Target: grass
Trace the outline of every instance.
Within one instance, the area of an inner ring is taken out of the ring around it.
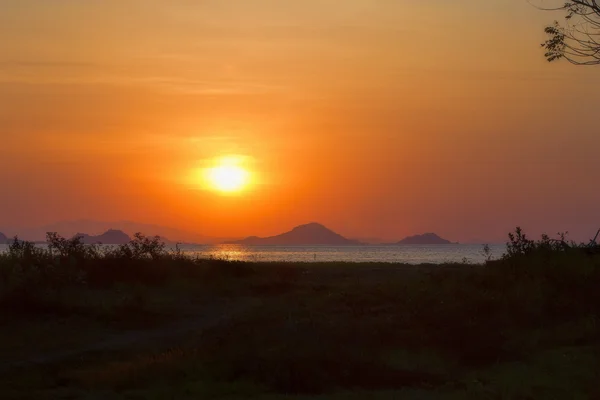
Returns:
[[[244,263],[191,259],[166,251],[152,239],[137,237],[138,242],[106,254],[68,242],[61,242],[62,251],[26,252],[26,243],[0,258],[0,306],[4,312],[0,349],[6,373],[0,380],[0,397],[9,399],[42,398],[126,398],[130,399],[197,398],[322,399],[397,398],[420,399],[599,399],[598,381],[600,368],[600,258],[594,248],[552,240],[531,241],[518,230],[508,244],[508,257],[481,265],[412,266],[389,264],[358,264]],[[51,358],[40,364],[7,365],[7,361],[22,360],[67,349],[67,355]],[[110,343],[90,350],[86,343]]]

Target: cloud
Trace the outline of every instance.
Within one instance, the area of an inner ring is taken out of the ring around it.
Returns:
[[[68,68],[72,67],[81,68],[86,68],[97,67],[98,65],[93,63],[85,62],[56,61],[44,61],[22,60],[8,60],[6,61],[0,61],[0,67],[9,68]]]
[[[138,80],[138,83],[176,93],[206,95],[236,95],[265,94],[285,91],[285,87],[258,83],[258,82],[237,81],[233,80],[229,81],[208,81],[187,79],[183,78],[156,77],[146,79]]]
[[[244,95],[258,95],[272,93],[280,93],[286,91],[286,87],[281,85],[270,85],[255,81],[230,79],[200,80],[181,77],[174,75],[138,77],[133,75],[105,72],[111,70],[110,66],[106,68],[96,64],[41,62],[37,63],[21,62],[0,62],[0,84],[64,85],[100,85],[144,88],[172,94],[204,95],[209,96]],[[38,70],[44,68],[67,69],[54,73],[42,73]],[[69,71],[68,69],[82,67],[87,68],[87,71]],[[31,71],[32,67],[36,71]]]

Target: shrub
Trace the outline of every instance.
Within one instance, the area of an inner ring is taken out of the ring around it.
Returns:
[[[118,246],[111,255],[120,258],[140,260],[141,259],[148,259],[157,260],[169,256],[169,253],[165,249],[166,246],[159,236],[147,237],[140,233],[135,233],[134,238],[129,243]]]
[[[80,236],[76,236],[70,239],[67,239],[62,237],[56,233],[47,233],[46,239],[48,250],[52,256],[56,256],[63,259],[74,259],[78,261],[84,261],[88,259],[99,258],[102,256],[98,245],[94,244],[87,245],[83,242],[83,238]]]
[[[85,244],[79,235],[69,239],[62,237],[56,233],[47,233],[47,248],[39,247],[32,243],[15,238],[9,245],[8,251],[4,254],[0,254],[0,303],[16,311],[20,310],[46,308],[44,304],[57,304],[63,301],[65,291],[69,289],[85,288],[89,286],[111,286],[121,282],[132,283],[155,284],[163,283],[167,280],[169,270],[166,264],[171,259],[170,254],[165,251],[165,244],[157,237],[150,238],[138,233],[132,241],[115,249]],[[178,260],[183,259],[179,253]]]

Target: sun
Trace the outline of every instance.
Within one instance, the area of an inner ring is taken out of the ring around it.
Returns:
[[[248,170],[241,166],[241,162],[239,159],[232,157],[225,157],[218,160],[216,165],[206,170],[206,178],[210,187],[214,190],[225,193],[234,193],[242,191],[250,182],[250,174]]]
[[[240,167],[234,166],[220,166],[209,169],[209,179],[213,187],[218,190],[224,192],[234,192],[239,191],[245,187],[247,183],[248,175],[247,171]]]

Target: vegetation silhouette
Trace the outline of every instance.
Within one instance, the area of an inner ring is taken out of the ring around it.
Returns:
[[[49,233],[47,249],[14,239],[7,253],[0,255],[0,304],[6,329],[26,318],[30,323],[49,315],[69,318],[63,328],[74,333],[79,319],[109,322],[117,327],[133,323],[139,329],[159,329],[166,321],[182,318],[191,303],[213,304],[217,314],[229,315],[227,304],[259,304],[239,316],[184,339],[167,330],[159,342],[120,354],[118,364],[103,356],[88,356],[78,363],[54,361],[49,384],[47,369],[13,369],[6,379],[27,384],[10,383],[16,392],[31,391],[32,378],[39,390],[52,391],[58,381],[64,390],[133,391],[147,395],[168,388],[170,394],[214,396],[228,394],[297,394],[314,395],[346,390],[370,393],[385,391],[426,391],[450,398],[480,397],[490,393],[510,393],[502,398],[529,398],[550,395],[570,398],[597,395],[596,375],[600,342],[600,258],[596,242],[578,244],[546,236],[533,241],[519,228],[510,234],[505,257],[478,265],[449,264],[412,266],[396,264],[296,263],[246,263],[188,257],[178,249],[168,250],[158,238],[137,234],[129,243],[117,246],[84,245],[80,238],[67,239]],[[514,380],[531,379],[531,385],[511,386],[501,374],[509,374]],[[81,301],[83,295],[92,295],[100,301]],[[33,374],[40,373],[47,378],[35,381]],[[566,364],[565,353],[575,361]],[[542,366],[555,368],[555,375]],[[171,302],[168,308],[158,300]]]
[[[549,62],[564,59],[575,65],[600,65],[600,4],[595,0],[570,0],[552,8],[537,7],[545,10],[565,12],[565,22],[562,24],[557,21],[544,29],[549,38],[542,45],[546,51],[545,56]]]

